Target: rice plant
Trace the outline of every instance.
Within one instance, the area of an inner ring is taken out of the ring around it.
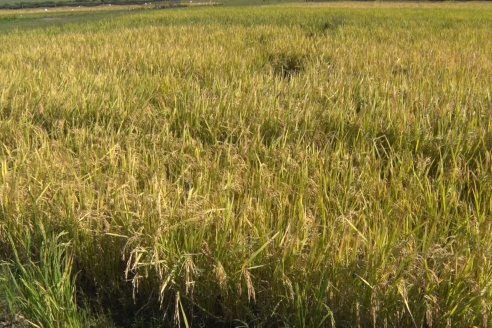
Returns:
[[[34,326],[47,327],[81,326],[154,327],[162,326],[341,327],[489,327],[492,302],[492,197],[492,7],[487,4],[378,5],[346,4],[236,8],[192,8],[184,10],[144,10],[93,21],[6,30],[0,37],[0,250],[3,271],[0,275],[10,312],[19,313]],[[0,13],[1,20],[14,14]]]

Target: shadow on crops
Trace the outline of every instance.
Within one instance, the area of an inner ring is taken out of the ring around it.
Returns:
[[[301,28],[303,28],[306,32],[306,36],[310,38],[320,36],[326,35],[337,32],[341,28],[342,28],[346,25],[347,21],[344,17],[331,17],[331,18],[309,24],[310,25],[301,24]]]
[[[304,70],[305,66],[305,56],[298,54],[292,54],[280,52],[281,53],[270,54],[268,57],[268,61],[272,68],[274,74],[279,77],[286,79],[290,79],[295,76],[299,75]]]

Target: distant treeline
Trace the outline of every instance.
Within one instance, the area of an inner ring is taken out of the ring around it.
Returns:
[[[477,1],[475,0],[302,0],[305,2],[329,2],[350,1],[354,1],[373,2],[428,2],[466,2]],[[492,0],[480,0],[478,1],[485,2],[491,2]]]
[[[161,7],[170,7],[183,6],[180,0],[157,0],[159,1],[145,0],[86,0],[82,1],[72,0],[74,1],[60,0],[58,1],[37,1],[29,2],[7,3],[0,3],[0,9],[16,9],[39,8],[68,7],[89,7],[103,5],[137,5],[151,2],[160,4]],[[384,2],[435,2],[458,1],[466,2],[471,0],[356,0],[358,1],[377,2],[375,1]],[[339,0],[300,0],[303,2],[336,2]],[[491,0],[481,0],[486,2]],[[263,2],[270,1],[268,0],[263,0]],[[218,1],[219,5],[222,2]]]
[[[477,1],[475,0],[353,0],[354,1],[373,2],[466,2]],[[304,2],[329,2],[348,1],[352,1],[352,0],[304,0]],[[485,2],[491,2],[492,0],[480,0],[478,1]]]
[[[161,7],[164,6],[174,7],[183,6],[179,0],[160,0],[156,1],[150,0],[99,0],[73,1],[48,1],[30,2],[8,3],[0,4],[0,9],[16,9],[39,8],[69,7],[88,7],[104,5],[135,5],[147,3],[151,2],[160,5]]]

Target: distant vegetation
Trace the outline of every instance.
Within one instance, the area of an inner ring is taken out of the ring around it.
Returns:
[[[486,4],[393,8],[355,4],[356,9],[329,7],[198,8],[182,10],[150,10],[114,15],[99,10],[78,13],[0,12],[0,57],[0,307],[40,327],[264,327],[489,327],[492,303],[492,6]],[[17,24],[33,24],[28,28],[19,28]]]
[[[17,9],[40,8],[72,7],[92,7],[106,5],[141,5],[151,3],[153,1],[137,0],[62,0],[54,0],[50,1],[36,0],[18,1],[20,0],[0,0],[0,9]],[[181,1],[175,1],[159,0],[154,2],[154,5],[159,4],[159,8],[166,7],[178,7],[182,6]]]
[[[172,7],[194,3],[208,3],[213,1],[206,0],[202,1],[198,0],[193,1],[187,0],[160,0],[156,1],[134,0],[0,0],[0,9],[12,9],[35,8],[47,8],[67,6],[98,6],[106,4],[123,5],[138,4],[142,4],[151,2],[156,3],[160,3],[161,7]],[[244,6],[267,5],[287,3],[338,3],[341,1],[335,0],[316,0],[312,1],[300,0],[221,0],[215,1],[218,5],[231,6]],[[392,0],[379,0],[377,2],[396,2]],[[421,2],[434,2],[435,0],[421,0]],[[401,0],[404,2],[416,2],[413,0]],[[374,2],[377,0],[363,0],[361,1]],[[437,0],[445,2],[447,0]],[[467,0],[457,0],[466,2]]]
[[[110,4],[117,5],[146,4],[144,3],[159,3],[160,7],[173,7],[192,4],[201,2],[205,4],[212,2],[222,5],[229,6],[243,6],[265,4],[275,4],[293,2],[288,0],[234,0],[212,1],[206,0],[202,1],[176,0],[160,0],[156,1],[134,0],[47,0],[0,0],[0,9],[12,9],[35,8],[48,8],[68,6],[74,7],[81,6],[87,7],[94,6],[106,5]]]

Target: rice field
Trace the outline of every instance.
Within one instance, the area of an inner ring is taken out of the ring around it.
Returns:
[[[337,3],[226,8],[192,8],[171,10],[87,11],[49,13],[0,11],[0,153],[0,321],[35,327],[491,327],[492,301],[492,3],[407,4]],[[98,19],[86,20],[79,15],[99,14]],[[47,23],[58,14],[64,21]]]

